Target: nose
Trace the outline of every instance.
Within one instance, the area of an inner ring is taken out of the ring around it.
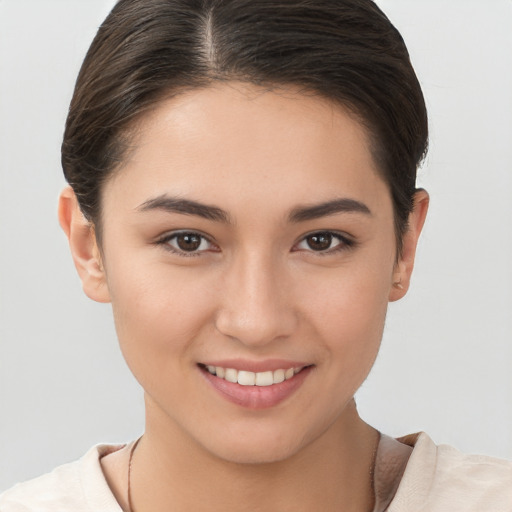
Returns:
[[[296,327],[298,321],[293,302],[293,290],[288,281],[286,270],[279,265],[268,256],[262,256],[256,254],[242,257],[235,261],[225,273],[221,289],[220,305],[216,317],[216,328],[223,334],[249,347],[263,347],[279,339],[283,339],[291,335]]]

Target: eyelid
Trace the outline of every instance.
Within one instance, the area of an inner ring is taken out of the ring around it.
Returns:
[[[346,233],[328,229],[326,230],[315,230],[302,235],[292,247],[292,252],[305,252],[320,256],[325,256],[345,250],[353,249],[357,244],[353,237]],[[187,252],[180,249],[169,244],[169,241],[181,235],[188,234],[197,236],[201,238],[217,249],[211,252],[220,252],[220,249],[210,236],[200,231],[192,229],[180,229],[168,232],[160,236],[155,241],[156,245],[161,245],[166,250],[177,255],[187,257],[200,256],[206,252],[210,252],[211,249]],[[295,249],[299,244],[305,241],[309,237],[322,234],[327,234],[340,241],[337,245],[329,249],[318,251],[311,249]]]
[[[312,249],[297,249],[295,252],[301,251],[319,256],[327,256],[341,251],[353,249],[357,244],[353,237],[343,232],[328,229],[326,230],[318,230],[312,231],[301,236],[301,237],[294,245],[292,249],[296,247],[301,243],[306,241],[307,238],[315,235],[326,234],[330,235],[334,238],[338,239],[340,243],[332,248],[321,251],[316,251]]]
[[[169,241],[181,235],[189,234],[190,235],[195,235],[203,239],[218,249],[218,246],[212,241],[211,237],[197,230],[191,229],[180,229],[168,232],[167,232],[156,239],[155,243],[162,246],[166,250],[179,256],[188,257],[200,256],[204,253],[210,250],[190,251],[191,252],[180,250],[180,249],[169,244]]]

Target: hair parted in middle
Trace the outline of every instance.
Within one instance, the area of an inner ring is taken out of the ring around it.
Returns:
[[[97,235],[101,236],[101,192],[103,184],[121,164],[131,141],[131,129],[139,118],[162,101],[188,90],[206,87],[216,82],[241,81],[271,90],[291,86],[304,94],[320,96],[342,106],[362,123],[366,130],[375,163],[391,194],[394,210],[398,252],[413,204],[417,168],[427,151],[428,133],[427,115],[423,95],[402,36],[372,0],[190,0],[119,0],[100,28],[87,53],[78,77],[67,120],[62,149],[62,161],[65,177],[73,188],[85,217],[95,224]]]

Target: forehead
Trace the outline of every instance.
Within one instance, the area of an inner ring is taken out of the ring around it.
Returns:
[[[375,168],[366,131],[360,123],[342,107],[321,97],[303,94],[290,88],[269,90],[246,84],[231,82],[202,89],[189,91],[162,102],[155,109],[140,120],[134,141],[134,149],[122,167],[107,184],[105,193],[107,204],[109,195],[122,195],[124,200],[132,201],[132,208],[149,198],[166,193],[226,204],[269,207],[269,198],[272,204],[293,207],[294,203],[302,203],[332,199],[333,195],[349,195],[354,198],[388,202],[387,189]]]

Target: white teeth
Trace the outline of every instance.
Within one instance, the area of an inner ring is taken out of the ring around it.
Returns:
[[[238,371],[238,384],[245,386],[253,386],[255,385],[256,375],[255,373],[247,371]]]
[[[301,371],[304,367],[300,367],[284,369],[279,369],[274,371],[254,372],[229,368],[207,365],[206,368],[208,372],[220,378],[232,383],[237,383],[244,386],[270,386],[274,384],[278,384],[293,377],[293,376]]]
[[[255,385],[260,386],[269,386],[273,384],[274,383],[273,378],[273,373],[272,371],[268,371],[266,372],[259,372],[255,374]]]
[[[285,379],[285,371],[282,369],[278,369],[280,370],[275,370],[273,373],[273,382],[277,384],[283,382]]]
[[[230,368],[225,370],[225,374],[224,379],[228,381],[228,382],[237,383],[238,379],[238,372],[236,369],[232,369]]]

